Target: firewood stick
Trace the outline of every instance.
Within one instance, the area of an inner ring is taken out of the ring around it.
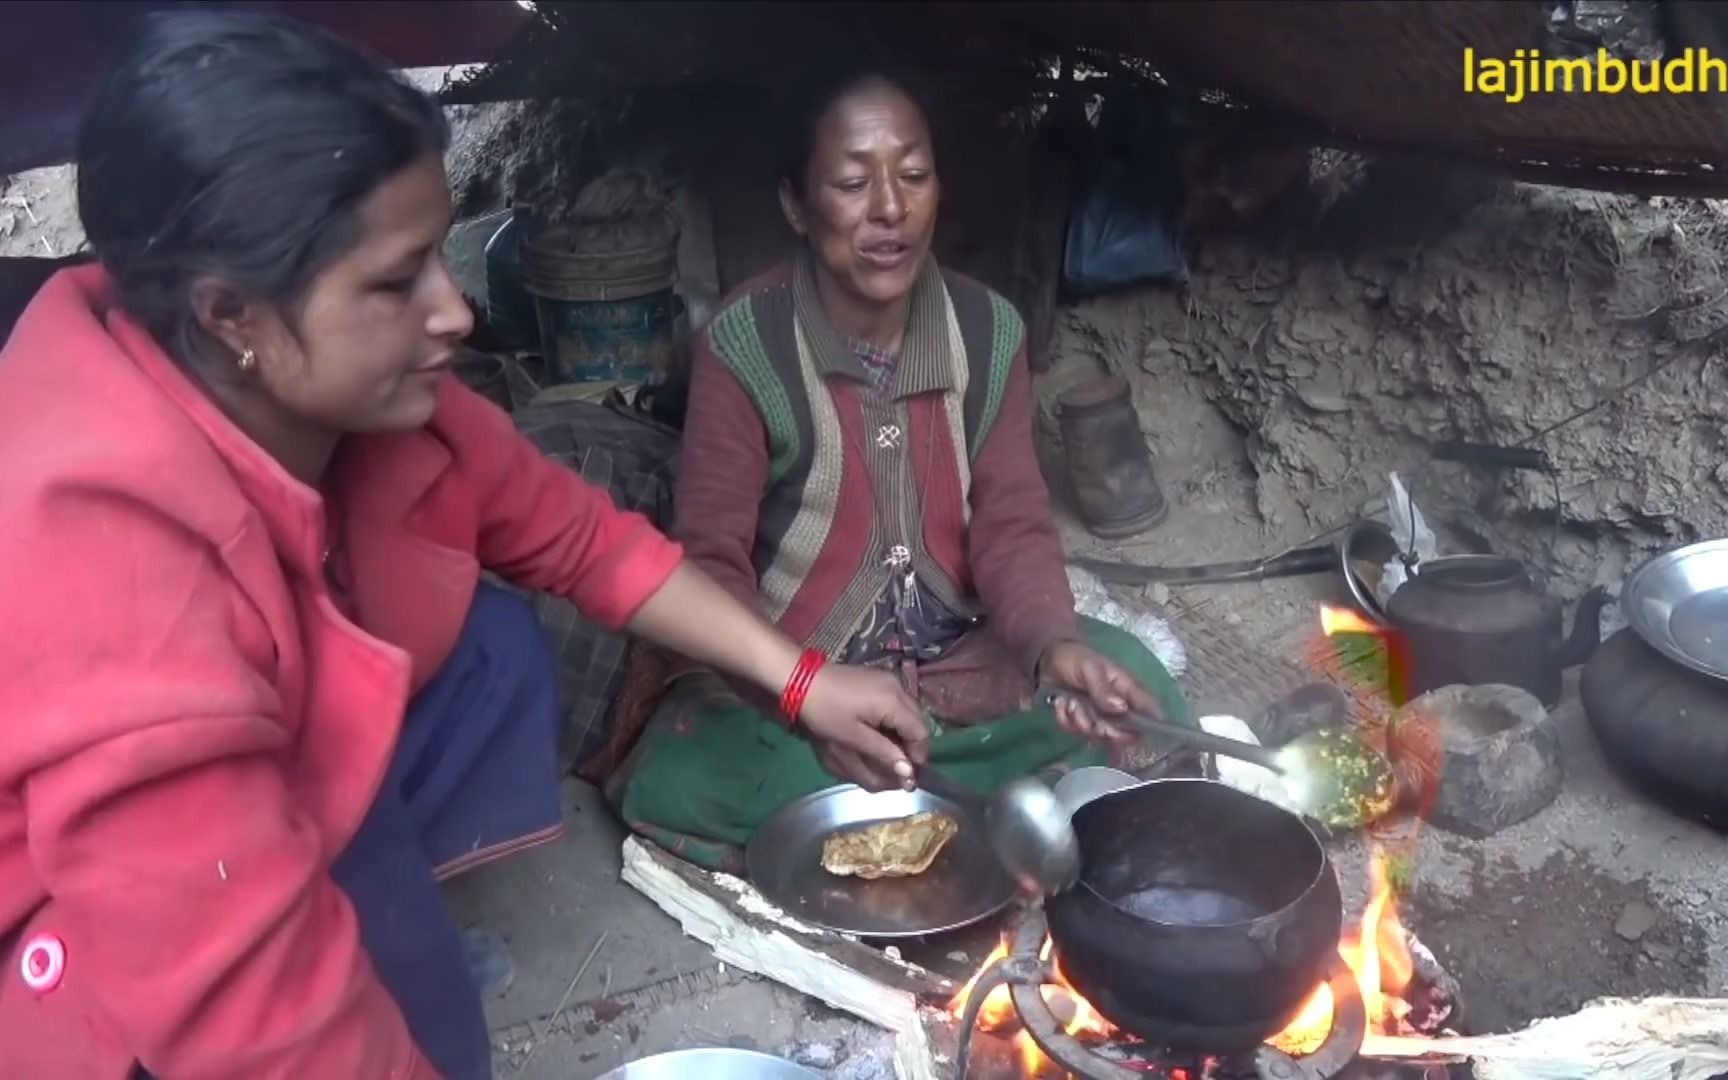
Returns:
[[[1428,1058],[1469,1063],[1477,1080],[1705,1080],[1728,1071],[1728,999],[1653,997],[1640,999],[1605,998],[1594,1001],[1568,1016],[1539,1020],[1520,1031],[1501,1035],[1428,1038],[1369,1036],[1361,1051],[1364,1057],[1405,1060]]]
[[[700,870],[632,837],[624,842],[622,879],[676,919],[686,933],[712,947],[718,960],[745,971],[771,979],[896,1033],[914,1024],[919,1000],[945,1000],[959,989],[957,984],[916,965],[893,959],[853,939],[802,925],[769,903],[748,884],[730,876]]]

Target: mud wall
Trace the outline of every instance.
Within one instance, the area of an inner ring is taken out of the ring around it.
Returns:
[[[1191,282],[1183,291],[1145,289],[1074,305],[1062,338],[1067,368],[1077,362],[1132,369],[1149,434],[1157,446],[1162,399],[1200,394],[1239,437],[1252,508],[1270,550],[1353,519],[1366,504],[1383,505],[1386,471],[1398,468],[1451,548],[1519,552],[1553,573],[1555,589],[1573,596],[1591,583],[1619,584],[1630,563],[1660,549],[1728,532],[1728,470],[1723,433],[1728,377],[1717,362],[1728,309],[1722,262],[1728,255],[1728,217],[1718,205],[1506,185],[1460,174],[1382,165],[1324,212],[1289,211],[1264,228],[1202,239],[1193,255]],[[1551,456],[1554,474],[1493,473],[1432,461],[1424,446],[1440,438],[1538,446]]]
[[[1728,214],[1720,205],[1515,185],[1436,165],[1375,162],[1345,170],[1277,205],[1254,225],[1191,237],[1190,280],[1184,289],[1150,287],[1064,306],[1055,369],[1042,379],[1044,396],[1089,370],[1132,371],[1146,431],[1162,461],[1176,519],[1188,504],[1209,521],[1163,558],[1215,556],[1215,542],[1193,539],[1221,514],[1241,526],[1224,544],[1236,558],[1297,543],[1383,505],[1388,470],[1401,472],[1451,550],[1503,550],[1531,558],[1569,596],[1594,583],[1617,585],[1636,560],[1679,543],[1728,533],[1728,459],[1723,454],[1728,382],[1716,361],[1728,321]],[[720,291],[779,256],[788,241],[772,196],[771,159],[755,103],[711,101],[699,114],[641,104],[624,124],[563,102],[512,109],[471,124],[451,168],[465,212],[576,187],[604,165],[628,159],[662,171],[675,187],[694,189],[712,227],[713,284]],[[1021,163],[1000,131],[962,140],[979,125],[944,124],[945,191],[941,254],[1004,288],[1020,196],[1001,180]],[[1542,448],[1554,464],[1553,473],[1496,473],[1433,461],[1425,446],[1442,438]]]

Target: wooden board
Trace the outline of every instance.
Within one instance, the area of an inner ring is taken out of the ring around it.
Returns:
[[[631,837],[623,847],[623,879],[676,919],[687,933],[709,945],[721,962],[774,980],[850,1014],[898,1033],[917,1027],[918,1005],[944,1003],[960,989],[958,983],[849,937],[799,923],[766,900],[750,884],[729,875],[705,871]]]
[[[1370,1036],[1361,1054],[1383,1060],[1433,1059],[1469,1063],[1477,1080],[1707,1080],[1728,1071],[1728,1002],[1718,999],[1648,998],[1597,1000],[1570,1016],[1539,1020],[1521,1031],[1500,1035],[1427,1039]]]

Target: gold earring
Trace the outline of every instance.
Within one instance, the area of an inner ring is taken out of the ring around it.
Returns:
[[[249,371],[256,367],[257,361],[257,357],[255,351],[248,346],[238,358],[238,367],[244,371]]]

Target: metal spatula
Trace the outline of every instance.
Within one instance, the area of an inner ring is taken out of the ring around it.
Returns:
[[[1346,726],[1332,726],[1306,733],[1284,745],[1270,748],[1248,743],[1132,711],[1122,716],[1106,718],[1107,722],[1126,723],[1144,735],[1160,735],[1194,749],[1246,761],[1275,773],[1295,807],[1315,820],[1333,828],[1355,827],[1384,813],[1395,799],[1395,779],[1388,761]],[[1038,698],[1051,704],[1066,697],[1090,708],[1085,698],[1070,691],[1041,687]]]

